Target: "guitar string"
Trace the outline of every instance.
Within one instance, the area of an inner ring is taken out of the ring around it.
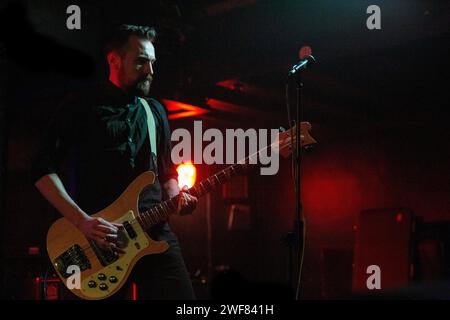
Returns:
[[[142,227],[146,229],[164,220],[165,216],[168,216],[165,209],[163,204],[160,204],[143,212],[139,213],[138,218],[128,220],[129,224],[133,226],[137,224]],[[173,210],[172,206],[168,204],[172,200],[179,196],[177,194],[176,196],[164,202],[171,212]],[[228,168],[214,175],[219,180],[219,184],[222,182],[218,176],[225,173],[225,178],[228,178],[228,176],[225,172]],[[94,250],[91,245],[80,248],[85,251],[88,250]],[[207,183],[212,187],[216,187],[216,183],[214,180],[210,180],[212,181]],[[209,180],[205,180],[200,183],[203,184]],[[163,210],[162,217],[161,216],[161,210]],[[206,190],[204,186],[201,187]],[[142,222],[138,221],[139,218]],[[245,165],[244,163],[240,165]],[[247,157],[250,158],[251,156]]]
[[[137,222],[142,228],[148,228],[158,223],[163,220],[159,215],[159,209],[163,209],[163,217],[168,215],[171,213],[166,213],[166,209],[164,207],[164,203],[166,204],[168,208],[172,210],[169,205],[172,200],[178,196],[178,195],[172,198],[153,208],[147,210],[142,213],[138,213],[138,217],[130,220],[129,224],[134,226]],[[82,248],[84,254],[89,261],[93,258],[98,258],[97,254],[92,246],[89,245]],[[227,168],[214,175],[220,185],[222,182],[219,177],[221,174],[225,174],[225,182],[231,176],[225,171],[229,170],[233,171],[234,165]],[[241,163],[237,162],[243,167],[248,165],[247,161],[251,161],[252,157],[257,155],[261,152],[270,146],[266,146],[266,147],[247,157],[240,161]],[[216,184],[214,180],[210,180],[211,177],[203,181],[198,185],[205,190],[204,183],[208,182],[210,188],[216,187]],[[74,257],[72,253],[69,253],[69,256],[77,262],[81,262],[78,257]],[[139,229],[135,233],[138,235],[146,231]],[[138,218],[141,219],[142,223],[146,225],[143,226],[138,220]],[[279,151],[280,150],[286,146],[282,146],[284,147],[279,147]],[[112,248],[109,252],[113,253]],[[156,221],[153,221],[153,218],[156,218]],[[148,223],[148,219],[150,219],[150,224]],[[271,146],[277,142],[270,144]],[[276,141],[279,143],[280,140]],[[100,248],[101,250],[105,249]],[[195,193],[199,194],[198,192]]]
[[[150,216],[151,221],[149,225],[145,227],[148,228],[164,220],[157,216],[156,217],[156,222],[153,222],[151,217],[155,217],[155,212],[154,211],[158,212],[157,206],[159,207],[164,211],[163,206],[163,203],[167,203],[171,201],[179,195],[177,195],[156,206],[141,213],[138,213],[138,217],[134,219],[129,219],[129,224],[132,225],[139,224],[143,229],[144,227],[138,220],[139,217],[144,222],[142,223],[148,224],[147,222]],[[263,148],[243,159],[236,164],[243,166],[248,165],[247,161],[251,160],[251,158],[256,156],[263,151],[274,145],[279,144],[279,139],[270,145]],[[224,172],[227,170],[232,170],[233,165],[214,175],[218,180],[220,185],[221,182],[217,175],[224,173],[227,179],[228,175]],[[90,245],[80,248],[84,251],[93,250],[95,255],[94,248]],[[208,181],[211,177],[198,184],[201,185],[207,181]],[[215,187],[217,183],[213,182],[210,187]],[[279,151],[280,150],[286,146],[282,146],[284,147],[279,147]],[[167,215],[165,212],[162,214]],[[137,231],[140,232],[140,230]]]

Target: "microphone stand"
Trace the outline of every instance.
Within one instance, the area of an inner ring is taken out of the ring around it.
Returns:
[[[303,115],[300,102],[301,102],[301,89],[303,86],[299,71],[294,74],[290,74],[286,87],[286,92],[287,106],[289,122],[291,122],[289,100],[289,80],[294,79],[296,84],[296,117],[295,121],[296,127],[296,138],[295,145],[292,145],[293,151],[293,162],[295,201],[295,213],[294,228],[293,232],[289,232],[286,237],[286,241],[288,244],[291,251],[294,246],[293,243],[298,242],[298,257],[297,274],[298,276],[296,284],[295,299],[298,300],[299,296],[304,250],[305,246],[304,237],[304,229],[305,225],[303,213],[303,208],[301,200],[301,176],[300,172],[301,166],[301,159],[302,153],[301,151],[300,126]],[[289,282],[292,286],[292,255],[290,250],[289,253]]]
[[[297,228],[298,242],[298,271],[297,269],[298,277],[295,299],[298,300],[299,296],[301,277],[302,267],[303,263],[304,245],[303,237],[304,225],[303,208],[301,200],[301,171],[300,173],[302,156],[301,148],[300,129],[301,120],[303,119],[303,110],[300,106],[301,90],[303,84],[301,81],[300,72],[298,72],[295,77],[296,87],[296,97],[297,95],[296,104],[296,141],[294,161],[295,177],[295,182],[296,216],[295,227]]]

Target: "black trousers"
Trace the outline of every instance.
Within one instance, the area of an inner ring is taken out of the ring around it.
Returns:
[[[135,283],[136,287],[136,298],[139,300],[190,300],[195,299],[195,296],[189,274],[186,268],[177,239],[167,240],[169,244],[169,249],[163,253],[145,256],[141,258],[134,268],[127,282],[121,290],[111,297],[114,299],[130,299],[132,296],[132,284]]]

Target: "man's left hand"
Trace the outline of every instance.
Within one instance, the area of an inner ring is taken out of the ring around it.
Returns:
[[[188,191],[188,187],[186,186],[180,190],[179,197],[178,201],[177,214],[181,215],[185,215],[190,214],[194,211],[197,205],[198,199],[194,196],[189,194]]]

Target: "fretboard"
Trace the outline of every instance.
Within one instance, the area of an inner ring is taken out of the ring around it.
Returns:
[[[198,198],[202,197],[220,185],[229,181],[233,177],[243,173],[249,162],[250,156],[240,163],[232,165],[217,173],[204,180],[195,186],[191,187],[188,191],[188,193]],[[137,219],[144,230],[145,230],[158,223],[167,219],[168,215],[175,213],[177,209],[179,196],[178,195],[157,205],[148,210],[139,213]]]

